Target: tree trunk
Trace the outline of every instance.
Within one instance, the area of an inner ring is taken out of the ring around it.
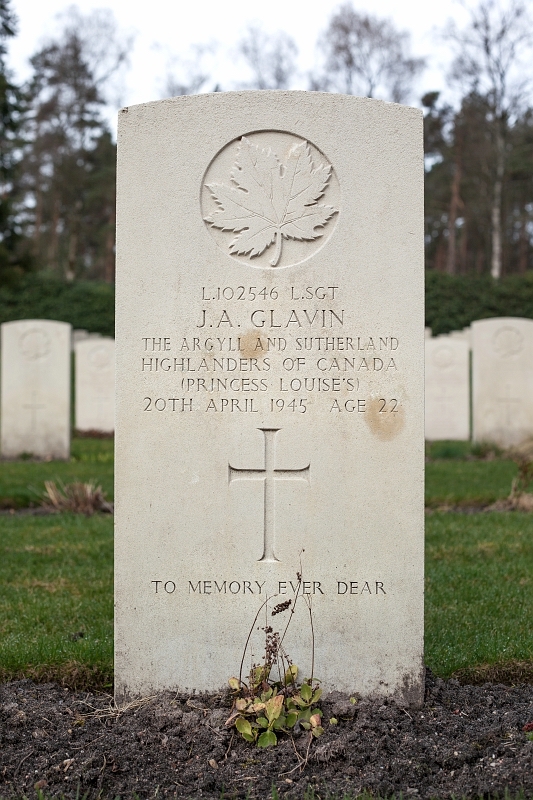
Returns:
[[[503,120],[497,120],[496,139],[496,173],[491,214],[492,253],[491,262],[491,275],[496,281],[501,277],[502,269],[502,198],[503,182],[505,166],[505,144],[502,130]]]
[[[68,255],[68,261],[67,268],[65,274],[66,280],[70,282],[74,280],[75,276],[75,269],[77,249],[77,243],[78,238],[76,232],[73,231],[70,236],[69,242]]]
[[[528,260],[528,248],[527,225],[527,216],[524,208],[522,208],[521,215],[519,240],[518,257],[518,272],[521,274],[525,274],[527,270]]]
[[[446,272],[451,275],[456,274],[456,223],[459,209],[462,205],[460,194],[460,189],[462,177],[461,152],[461,138],[458,139],[457,146],[457,153],[455,159],[450,202],[448,224],[448,248],[446,268]]]

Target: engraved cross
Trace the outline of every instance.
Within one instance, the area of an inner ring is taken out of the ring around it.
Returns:
[[[281,429],[259,428],[264,434],[264,469],[248,469],[234,468],[229,463],[229,485],[235,480],[262,480],[264,484],[264,541],[263,554],[259,562],[274,562],[278,561],[274,551],[275,537],[275,486],[277,480],[303,480],[309,483],[310,473],[310,464],[300,469],[275,469],[275,444],[276,434]]]
[[[43,409],[46,407],[44,404],[40,404],[36,403],[36,392],[32,392],[32,402],[27,404],[23,404],[23,408],[30,409],[31,411],[31,431],[34,432],[36,428],[36,413],[38,409]]]
[[[497,398],[497,402],[505,404],[505,423],[508,427],[512,427],[512,403],[521,405],[521,400],[517,398],[512,398],[509,384],[507,384],[506,387],[505,397]]]

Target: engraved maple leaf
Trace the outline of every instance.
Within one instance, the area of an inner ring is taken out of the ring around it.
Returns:
[[[331,176],[331,166],[323,164],[314,167],[308,143],[304,141],[293,145],[287,155],[285,161],[281,161],[271,148],[261,148],[243,136],[238,146],[236,162],[230,176],[232,185],[214,183],[206,184],[219,208],[203,219],[213,227],[239,234],[231,241],[229,248],[231,254],[258,256],[276,241],[275,253],[269,264],[274,267],[278,264],[281,256],[283,238],[310,241],[321,236],[323,227],[338,210],[334,206],[317,203],[325,191]]]

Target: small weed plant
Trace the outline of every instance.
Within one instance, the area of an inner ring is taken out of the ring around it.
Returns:
[[[302,593],[302,571],[297,574],[297,583],[293,598],[277,603],[270,611],[270,605],[277,595],[267,598],[258,611],[251,626],[244,649],[239,677],[232,677],[228,682],[233,694],[232,712],[226,723],[229,727],[233,726],[246,741],[264,748],[276,745],[280,734],[294,734],[303,729],[309,733],[309,743],[323,733],[321,722],[322,712],[318,705],[322,692],[314,675],[314,633],[311,597]],[[284,643],[300,596],[307,607],[311,633],[311,677],[299,681],[299,671],[285,648]],[[260,615],[264,611],[268,622],[257,630],[263,630],[265,640],[264,653],[260,663],[252,663],[247,680],[243,679],[244,662],[253,632]],[[282,614],[284,622],[276,631],[272,618]]]

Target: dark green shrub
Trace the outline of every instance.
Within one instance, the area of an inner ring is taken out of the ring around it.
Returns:
[[[426,271],[426,325],[432,329],[433,335],[447,333],[453,330],[459,330],[471,324],[472,321],[486,318],[510,316],[533,318],[533,273],[505,277],[497,282],[489,276],[451,276],[431,271]]]
[[[73,327],[108,336],[114,336],[114,286],[103,282],[91,281],[80,281],[69,283],[42,273],[35,273],[24,276],[14,284],[0,287],[0,323],[21,319],[52,319],[70,323]]]

